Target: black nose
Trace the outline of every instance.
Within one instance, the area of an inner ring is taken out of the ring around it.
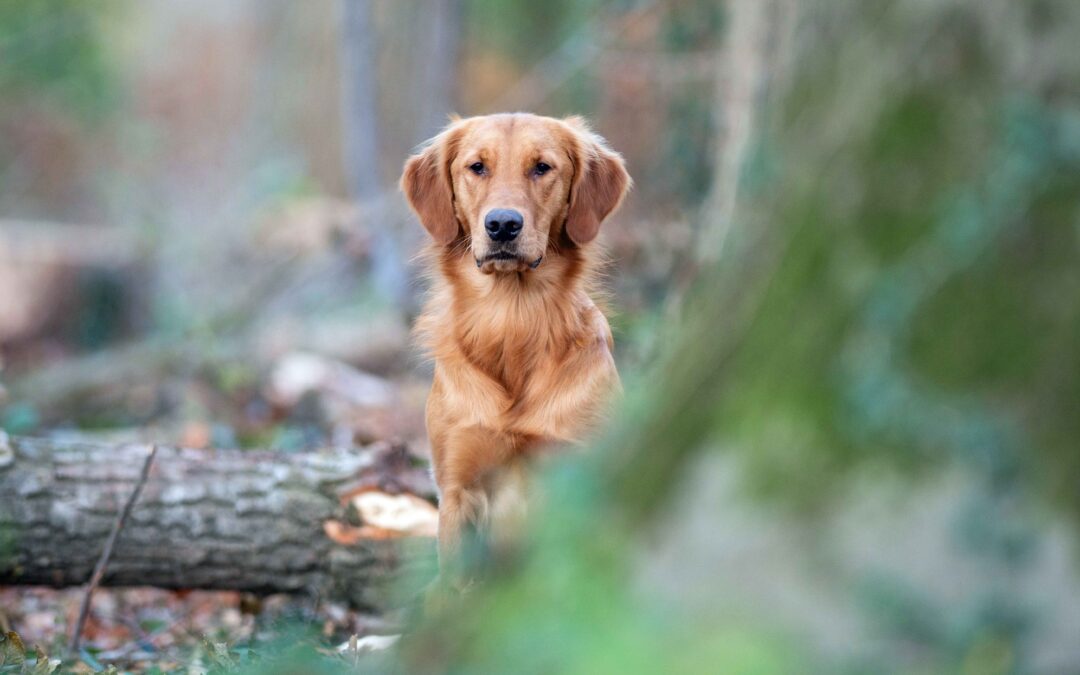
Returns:
[[[485,216],[485,228],[491,239],[498,242],[512,241],[517,237],[523,226],[523,217],[518,211],[511,209],[493,209]]]

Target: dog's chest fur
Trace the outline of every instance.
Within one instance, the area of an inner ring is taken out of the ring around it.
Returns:
[[[577,441],[601,414],[607,390],[618,386],[611,350],[611,335],[606,319],[586,293],[578,263],[573,259],[557,259],[543,273],[526,277],[471,274],[465,264],[453,260],[443,261],[443,278],[418,328],[435,357],[436,369],[432,397],[438,399],[440,416],[457,424],[475,425],[527,441]]]

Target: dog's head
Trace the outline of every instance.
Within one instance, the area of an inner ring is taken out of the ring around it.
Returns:
[[[595,239],[602,221],[618,206],[631,184],[621,156],[609,149],[603,139],[590,131],[582,118],[557,119],[520,113],[457,119],[406,162],[401,184],[408,201],[435,242],[450,247],[464,237],[481,272],[524,272],[542,265],[544,257],[566,240],[579,247]]]

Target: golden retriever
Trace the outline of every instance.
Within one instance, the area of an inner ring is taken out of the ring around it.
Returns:
[[[456,119],[406,163],[400,186],[431,238],[430,259],[434,281],[432,294],[417,324],[417,334],[434,360],[434,380],[425,411],[435,479],[440,492],[438,540],[441,576],[452,584],[462,583],[455,567],[463,534],[468,526],[483,531],[495,542],[510,541],[524,514],[524,471],[533,455],[546,446],[577,442],[603,417],[611,393],[619,388],[609,323],[590,295],[602,257],[595,241],[601,223],[618,207],[632,183],[621,158],[578,117],[558,119],[521,113]]]

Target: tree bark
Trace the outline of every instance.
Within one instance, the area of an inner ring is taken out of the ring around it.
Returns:
[[[365,539],[350,547],[334,542],[324,531],[324,522],[350,519],[341,496],[366,487],[431,495],[432,486],[424,471],[414,466],[404,449],[386,444],[354,451],[338,450],[290,455],[266,451],[215,450],[203,451],[161,446],[141,495],[120,535],[103,578],[103,586],[153,586],[178,589],[228,589],[260,593],[311,593],[370,610],[388,609],[391,604],[391,587],[416,565],[432,559],[433,541],[425,538]],[[0,585],[47,585],[61,588],[87,582],[117,513],[136,485],[148,447],[136,445],[121,446],[18,438],[7,441],[0,433]]]

